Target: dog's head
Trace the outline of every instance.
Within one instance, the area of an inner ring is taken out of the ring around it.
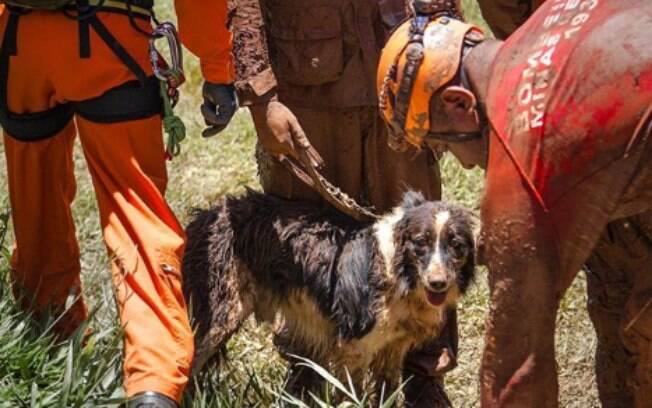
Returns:
[[[445,303],[453,303],[465,292],[473,278],[475,270],[475,244],[473,232],[473,222],[470,212],[451,203],[426,201],[420,193],[408,192],[404,197],[402,205],[396,208],[393,213],[382,219],[376,226],[376,235],[388,270],[396,281],[401,296],[413,295],[421,298],[433,307],[438,307]]]

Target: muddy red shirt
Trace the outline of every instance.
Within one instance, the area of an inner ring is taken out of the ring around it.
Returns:
[[[652,101],[652,0],[547,0],[532,17],[503,44],[495,61],[487,101],[488,114],[493,129],[504,145],[523,176],[543,205],[549,208],[561,197],[588,176],[626,154],[628,148],[637,143],[636,130],[638,125],[649,112]]]

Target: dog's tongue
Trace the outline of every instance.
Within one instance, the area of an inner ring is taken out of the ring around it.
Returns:
[[[437,293],[429,291],[425,291],[427,292],[427,299],[430,304],[434,306],[438,306],[444,303],[445,299],[446,301],[447,292],[445,292]]]

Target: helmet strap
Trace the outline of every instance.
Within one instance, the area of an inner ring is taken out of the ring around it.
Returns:
[[[430,16],[424,15],[418,15],[411,21],[410,32],[410,37],[406,49],[406,63],[404,68],[403,75],[395,100],[393,124],[395,128],[401,129],[405,129],[406,120],[415,81],[417,77],[418,71],[424,59],[424,46],[423,42],[425,30],[430,20]]]

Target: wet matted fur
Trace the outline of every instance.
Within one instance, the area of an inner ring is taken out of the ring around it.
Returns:
[[[194,374],[218,352],[252,312],[259,322],[281,323],[291,348],[342,376],[345,368],[359,386],[369,369],[377,385],[386,382],[390,388],[397,385],[405,355],[410,349],[436,337],[444,322],[445,311],[464,293],[473,278],[475,266],[472,217],[463,208],[447,203],[426,201],[420,193],[407,192],[402,204],[375,223],[361,223],[334,211],[305,202],[289,201],[251,191],[243,197],[224,197],[211,209],[197,212],[187,229],[188,241],[183,265],[184,293],[189,302],[196,327]]]

